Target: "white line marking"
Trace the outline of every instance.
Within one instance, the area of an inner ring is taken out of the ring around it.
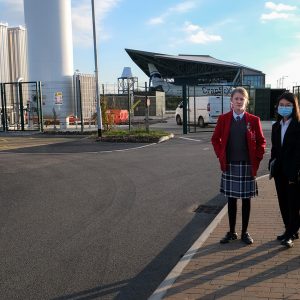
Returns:
[[[0,150],[0,155],[7,154],[11,154],[30,155],[61,155],[80,154],[97,154],[106,153],[119,152],[123,152],[131,150],[136,150],[144,148],[155,145],[157,145],[157,143],[150,143],[152,144],[142,145],[144,146],[134,147],[130,148],[113,150],[97,151],[79,152],[60,152],[52,153],[54,152],[48,153],[24,153],[15,151],[15,153],[13,150],[21,149],[23,148],[11,149],[7,149],[12,151],[11,152],[1,151]]]
[[[227,212],[227,203],[219,213],[199,237],[171,271],[150,297],[149,296],[148,300],[161,300],[167,292],[173,285],[182,272],[185,267],[186,267],[193,257],[198,251],[206,240],[217,226]],[[269,176],[269,174],[260,176],[256,180]]]
[[[202,142],[202,140],[192,139],[191,138],[179,137],[181,139],[190,140],[191,141]]]
[[[101,151],[97,152],[91,152],[94,153],[104,153],[119,152],[123,152],[131,150],[139,149],[147,147],[158,144],[156,143],[152,143],[150,144],[149,144],[142,146],[131,148],[122,149],[114,150]]]

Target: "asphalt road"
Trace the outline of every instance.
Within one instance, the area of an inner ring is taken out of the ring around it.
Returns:
[[[174,139],[160,144],[149,145],[96,143],[86,138],[10,150],[0,151],[0,186],[1,190],[0,211],[0,299],[127,299],[147,299],[181,257],[209,224],[225,201],[218,192],[220,176],[219,167],[210,143],[211,132],[200,132],[189,136],[176,135]],[[210,207],[211,211],[195,213],[197,207],[204,204]],[[259,174],[266,174],[268,153],[261,166]],[[270,132],[266,130],[265,135],[269,141]]]

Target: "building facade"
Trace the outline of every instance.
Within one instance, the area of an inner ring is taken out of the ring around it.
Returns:
[[[166,81],[179,86],[186,85],[190,85],[194,86],[199,85],[243,85],[247,85],[254,88],[261,88],[265,87],[265,74],[261,71],[255,69],[235,62],[230,62],[218,59],[215,58],[209,55],[191,55],[187,54],[171,55],[144,51],[131,49],[125,49],[128,54],[141,70],[149,77],[154,68],[157,74]],[[152,66],[152,71],[151,70],[150,66]]]

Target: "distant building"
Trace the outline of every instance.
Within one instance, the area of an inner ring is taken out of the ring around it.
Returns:
[[[150,76],[149,63],[155,66],[163,79],[173,82],[176,85],[181,85],[185,84],[190,85],[207,85],[220,84],[247,85],[257,88],[261,88],[265,86],[265,74],[262,72],[253,68],[234,62],[229,62],[214,58],[208,55],[192,55],[186,54],[172,55],[129,49],[125,49],[128,54],[131,58],[147,76]]]

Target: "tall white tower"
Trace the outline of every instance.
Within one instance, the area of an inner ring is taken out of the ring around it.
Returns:
[[[73,54],[72,31],[71,8],[71,0],[24,0],[24,11],[28,37],[29,67],[29,79],[33,81],[42,81],[43,85],[43,109],[45,117],[53,117],[55,113],[60,120],[62,128],[65,124],[66,118],[73,113],[74,109],[72,76],[74,72],[73,67]]]

